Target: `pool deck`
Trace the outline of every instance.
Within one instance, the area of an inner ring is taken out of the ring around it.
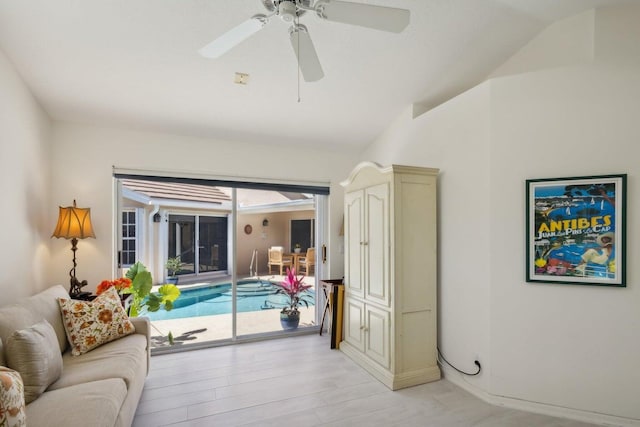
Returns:
[[[202,316],[167,320],[151,320],[152,349],[169,346],[167,337],[170,331],[174,339],[174,345],[199,344],[210,341],[226,340],[231,338],[232,332],[232,314]],[[237,336],[250,335],[278,331],[282,330],[278,309],[247,312],[237,312]],[[300,327],[317,325],[316,319],[316,306],[311,306],[307,308],[303,306],[299,308],[301,314]],[[283,276],[275,275],[259,276],[261,280],[281,281]],[[186,289],[204,286],[202,283],[180,286],[181,289]],[[305,284],[314,285],[314,277],[306,277],[302,280]]]

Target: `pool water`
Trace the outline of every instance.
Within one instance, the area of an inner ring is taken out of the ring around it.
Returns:
[[[229,283],[181,290],[181,295],[174,303],[174,308],[169,311],[163,309],[145,314],[152,320],[163,320],[225,314],[231,313],[232,291]],[[272,309],[282,309],[289,300],[287,296],[275,293],[277,288],[268,281],[244,280],[238,282],[237,291],[237,312],[244,312],[258,311]],[[314,304],[314,298],[313,293],[307,290],[305,293],[310,306]]]

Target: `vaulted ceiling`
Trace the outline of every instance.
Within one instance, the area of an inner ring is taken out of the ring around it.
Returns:
[[[300,20],[309,30],[326,77],[310,84],[300,78],[286,23],[274,17],[266,27],[218,59],[205,59],[196,51],[254,14],[266,12],[261,0],[0,0],[0,49],[6,54],[51,117],[60,120],[269,144],[295,144],[360,149],[377,137],[403,110],[416,102],[430,108],[484,80],[495,69],[551,22],[594,7],[624,2],[620,0],[351,0],[357,2],[411,10],[410,25],[400,35],[323,20],[308,12]],[[247,85],[234,84],[235,72],[249,74]]]

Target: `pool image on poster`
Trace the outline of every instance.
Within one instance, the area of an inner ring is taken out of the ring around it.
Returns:
[[[526,282],[543,282],[626,287],[625,242],[626,174],[567,178],[533,179],[526,181],[527,203],[527,243]]]

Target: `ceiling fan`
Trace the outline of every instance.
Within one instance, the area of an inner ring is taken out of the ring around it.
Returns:
[[[290,40],[299,65],[300,70],[305,81],[310,82],[319,80],[325,75],[306,26],[299,23],[299,18],[309,12],[315,13],[321,20],[331,21],[360,26],[384,31],[400,33],[409,25],[410,11],[403,9],[351,2],[332,0],[261,0],[268,14],[257,14],[223,34],[219,37],[199,50],[200,55],[209,58],[218,58],[264,27],[272,17],[277,16],[286,23],[290,23],[289,34]]]

